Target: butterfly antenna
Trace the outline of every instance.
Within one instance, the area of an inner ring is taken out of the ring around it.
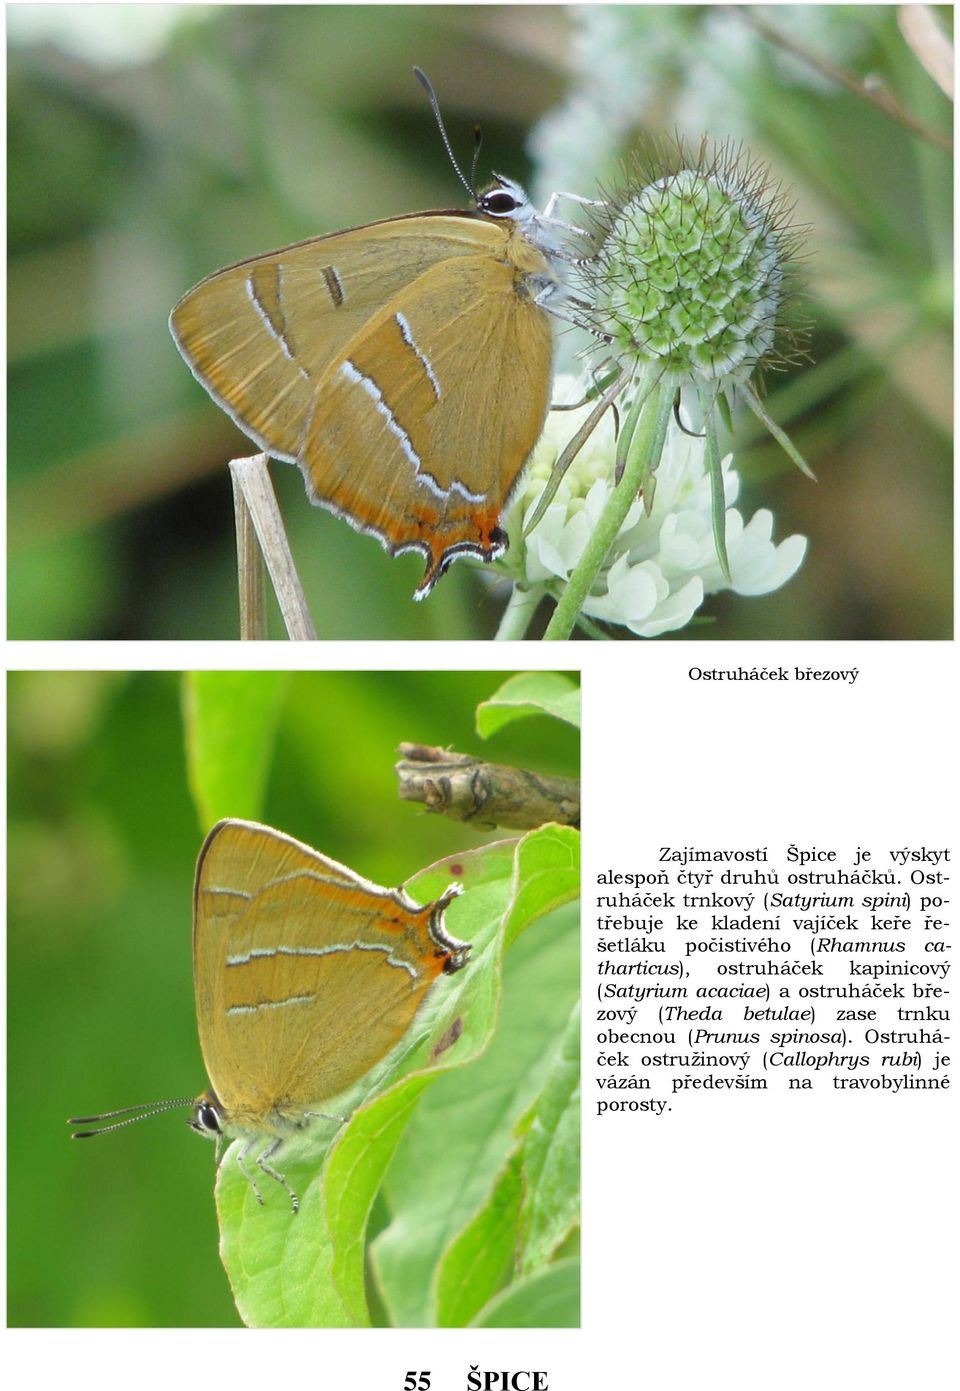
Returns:
[[[118,1116],[127,1116],[128,1119],[87,1131],[75,1132],[71,1138],[77,1139],[88,1138],[120,1129],[152,1116],[177,1108],[194,1105],[196,1098],[181,1098],[152,1103],[142,1103],[138,1105],[84,1118],[72,1118],[67,1121],[67,1125],[90,1125]]]
[[[426,91],[429,101],[450,161],[458,177],[472,198],[476,200],[477,195],[475,189],[463,174],[455,158],[450,141],[445,128],[441,114],[437,97],[432,85],[424,72],[418,67],[414,65],[413,72]]]
[[[474,130],[474,150],[471,168],[471,182],[476,188],[476,178],[479,156],[482,143],[482,132],[479,125],[475,125]]]

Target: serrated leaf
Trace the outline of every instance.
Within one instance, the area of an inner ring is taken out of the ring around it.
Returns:
[[[476,724],[478,734],[485,739],[510,722],[533,715],[547,715],[561,720],[579,729],[581,718],[580,688],[568,675],[556,672],[524,672],[513,676],[503,683],[493,695],[477,707]]]
[[[183,698],[189,783],[203,833],[223,817],[259,819],[278,719],[289,681],[288,672],[218,672],[187,672],[184,677]]]

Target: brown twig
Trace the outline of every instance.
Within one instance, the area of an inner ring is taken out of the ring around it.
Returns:
[[[398,750],[402,760],[396,764],[400,799],[423,803],[427,810],[484,828],[502,827],[527,830],[551,822],[578,827],[580,814],[580,793],[578,780],[542,774],[493,763],[440,748],[413,743],[402,743]]]
[[[878,109],[936,147],[949,152],[953,149],[952,138],[947,134],[933,129],[907,111],[877,77],[864,79],[834,64],[779,30],[757,14],[754,8],[739,6],[738,10],[742,18],[771,43],[806,63],[822,75]]]

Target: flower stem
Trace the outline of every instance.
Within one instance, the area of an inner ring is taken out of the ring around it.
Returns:
[[[725,541],[726,519],[726,501],[715,409],[717,397],[703,390],[699,394],[703,413],[706,442],[705,455],[705,464],[711,488],[713,536],[720,569],[727,583],[732,583]]]
[[[634,403],[623,425],[623,430],[633,436],[620,483],[612,492],[606,508],[569,579],[544,634],[544,640],[564,640],[570,636],[580,611],[621,528],[631,506],[645,480],[652,476],[659,464],[671,412],[674,390],[661,381],[647,396],[640,396]]]
[[[590,414],[565,447],[556,461],[533,514],[524,526],[524,536],[529,535],[543,518],[566,472],[604,413],[613,402],[631,373],[632,368],[623,368],[618,373]]]
[[[513,589],[496,634],[495,640],[514,640],[523,638],[543,595],[543,590],[540,585],[525,589],[516,584]]]

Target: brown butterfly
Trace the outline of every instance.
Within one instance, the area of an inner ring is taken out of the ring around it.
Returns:
[[[567,258],[553,228],[572,230],[552,217],[557,193],[539,214],[518,184],[504,177],[478,196],[453,159],[432,87],[415,68],[427,89],[454,169],[477,204],[472,211],[442,210],[397,217],[312,239],[220,270],[190,290],[171,312],[170,331],[195,377],[264,452],[302,467],[310,499],[378,538],[391,555],[412,549],[423,553],[427,569],[414,597],[423,598],[454,559],[466,554],[490,561],[504,554],[508,541],[499,520],[542,428],[549,402],[553,338],[548,313],[564,315],[556,262]]]
[[[260,1202],[262,1196],[244,1161],[252,1155],[260,1171],[285,1187],[296,1213],[300,1200],[269,1160],[318,1115],[317,1105],[355,1084],[402,1041],[435,983],[467,965],[472,946],[447,934],[443,914],[462,888],[452,883],[436,901],[420,906],[401,889],[381,888],[284,833],[257,823],[227,818],[211,829],[199,855],[194,891],[194,977],[200,1045],[211,1086],[197,1098],[182,1097],[76,1119],[70,1124],[99,1126],[74,1135],[86,1139],[123,1128],[157,1113],[192,1106],[191,1128],[222,1146],[230,1137],[242,1138],[236,1160]],[[447,1031],[436,1046],[435,1053],[457,1041]]]

